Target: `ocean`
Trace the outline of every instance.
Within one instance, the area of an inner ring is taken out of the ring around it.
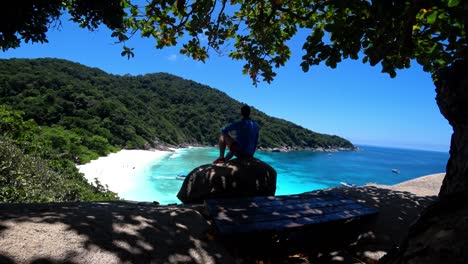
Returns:
[[[449,153],[418,150],[403,149],[369,146],[357,146],[362,150],[356,151],[324,152],[303,151],[289,152],[267,152],[257,151],[255,157],[267,163],[277,171],[277,184],[276,195],[295,194],[314,190],[339,186],[343,183],[362,185],[369,183],[374,183],[390,185],[431,174],[445,172],[446,165],[449,157]],[[120,197],[127,200],[142,201],[156,201],[162,204],[180,203],[176,196],[181,186],[183,181],[175,177],[180,174],[187,174],[195,168],[204,164],[211,163],[218,155],[218,149],[211,147],[194,148],[180,149],[148,164],[136,177],[137,186],[119,193]],[[399,173],[392,172],[395,168]]]

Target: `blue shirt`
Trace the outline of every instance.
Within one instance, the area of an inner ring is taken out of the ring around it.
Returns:
[[[227,134],[232,131],[236,131],[236,140],[238,144],[239,150],[247,154],[252,155],[254,154],[258,142],[259,132],[259,127],[255,122],[250,119],[243,119],[233,123],[227,126],[222,129],[222,133]]]

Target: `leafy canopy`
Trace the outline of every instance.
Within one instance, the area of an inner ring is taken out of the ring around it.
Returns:
[[[262,0],[220,0],[216,1],[198,0],[155,0],[151,1],[113,0],[37,1],[16,1],[0,11],[0,45],[3,50],[20,46],[20,40],[39,42],[47,41],[45,33],[50,25],[59,18],[60,12],[67,10],[74,21],[84,27],[92,30],[102,23],[113,30],[112,36],[124,45],[122,56],[134,57],[133,48],[125,46],[125,41],[135,35],[154,39],[158,49],[181,44],[180,52],[196,60],[205,61],[212,51],[227,53],[232,59],[245,61],[243,72],[250,75],[255,84],[260,80],[271,82],[275,76],[274,68],[283,66],[292,54],[287,43],[301,28],[309,33],[303,44],[302,69],[307,72],[310,66],[322,63],[333,68],[345,58],[358,59],[362,54],[362,61],[371,65],[381,64],[383,71],[394,77],[397,69],[409,68],[412,60],[416,60],[428,72],[435,73],[439,69],[467,56],[468,3],[461,0],[395,0],[391,1],[343,0]]]

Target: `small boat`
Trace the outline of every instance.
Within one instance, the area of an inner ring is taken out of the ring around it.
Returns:
[[[176,177],[176,179],[181,180],[185,180],[185,179],[187,175],[185,174],[178,174]]]
[[[401,172],[397,169],[392,169],[392,172],[395,173],[399,173]]]

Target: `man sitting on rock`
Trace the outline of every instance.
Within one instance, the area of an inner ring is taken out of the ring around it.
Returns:
[[[233,123],[223,128],[219,139],[218,146],[219,144],[220,156],[212,163],[223,163],[229,160],[234,156],[240,159],[250,158],[253,157],[258,142],[259,132],[259,127],[254,121],[250,119],[250,113],[251,109],[248,105],[244,105],[241,109],[242,120]],[[228,133],[234,131],[235,131],[236,139],[235,139]],[[226,156],[224,154],[227,146],[230,150]]]

